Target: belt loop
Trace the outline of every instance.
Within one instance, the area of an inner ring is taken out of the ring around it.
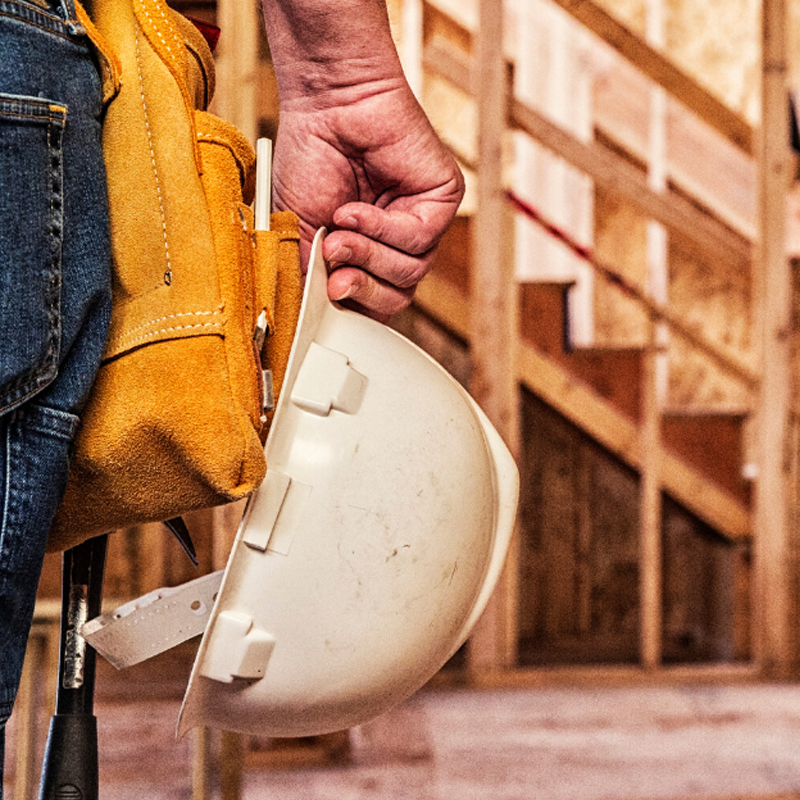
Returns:
[[[75,5],[75,0],[60,0],[66,24],[71,34],[76,35],[81,35],[86,33],[85,29],[82,24],[78,21],[78,17]]]

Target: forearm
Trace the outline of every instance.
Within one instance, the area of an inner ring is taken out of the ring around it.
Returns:
[[[282,102],[314,96],[331,91],[350,90],[355,86],[378,82],[402,80],[402,71],[392,38],[384,0],[262,0],[265,21]]]

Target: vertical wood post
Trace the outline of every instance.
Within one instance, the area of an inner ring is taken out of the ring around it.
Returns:
[[[192,787],[191,800],[208,800],[211,796],[210,776],[211,768],[211,737],[210,730],[206,727],[202,726],[192,730]]]
[[[790,179],[790,158],[787,117],[786,13],[785,0],[762,0],[762,116],[759,146],[760,246],[755,285],[757,298],[759,343],[762,376],[757,409],[757,446],[759,469],[756,486],[754,611],[753,620],[755,659],[765,674],[780,678],[788,673],[792,660],[789,577],[788,571],[790,535],[790,478],[791,324],[791,273],[785,247],[786,197]]]
[[[471,392],[514,453],[517,448],[517,391],[514,361],[516,334],[516,291],[510,242],[513,231],[504,194],[502,170],[502,149],[507,120],[509,85],[503,50],[503,0],[480,0],[477,50],[473,59],[474,70],[473,83],[478,109],[477,209],[473,226],[473,258],[470,299],[471,351],[473,371]],[[469,663],[472,669],[490,669],[507,665],[513,660],[515,635],[512,621],[515,605],[510,572],[514,566],[512,560],[470,642]]]
[[[400,56],[406,78],[418,100],[422,100],[423,80],[422,52],[423,48],[423,0],[403,0],[401,16],[401,41]]]
[[[648,321],[648,347],[643,360],[642,387],[642,426],[640,431],[641,467],[639,514],[640,616],[640,660],[643,667],[651,670],[660,667],[662,654],[663,582],[661,475],[661,413],[666,385],[668,363],[660,349],[668,342],[668,328],[651,317]],[[666,93],[661,87],[655,86],[650,89],[648,184],[653,191],[663,192],[667,185],[666,124]],[[647,273],[648,293],[654,302],[664,306],[668,303],[668,255],[667,232],[663,225],[651,219],[647,226]],[[649,0],[647,7],[647,39],[650,44],[661,47],[664,43],[663,0]]]
[[[259,105],[258,89],[259,83],[259,34],[261,22],[259,16],[260,4],[255,0],[217,0],[217,21],[222,33],[215,55],[217,80],[213,108],[216,113],[238,127],[253,145],[258,135]]]
[[[640,608],[640,659],[643,667],[651,670],[659,667],[661,662],[662,620],[661,479],[660,411],[657,384],[657,362],[658,356],[657,341],[658,327],[650,320],[650,342],[643,359],[642,383],[643,391],[642,422],[639,433],[641,461],[639,520]]]

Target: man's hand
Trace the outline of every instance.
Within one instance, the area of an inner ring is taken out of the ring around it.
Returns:
[[[304,265],[315,229],[329,227],[323,254],[331,268],[327,291],[332,300],[341,300],[382,321],[409,304],[416,286],[430,268],[436,245],[456,212],[464,191],[463,178],[450,152],[440,142],[405,81],[389,32],[385,9],[377,0],[343,0],[332,7],[327,0],[264,0],[265,13],[281,96],[281,109],[273,172],[275,208],[293,210],[301,217],[301,252]],[[289,20],[303,32],[297,37]]]

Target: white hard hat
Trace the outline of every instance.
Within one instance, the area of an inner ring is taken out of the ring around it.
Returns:
[[[374,717],[417,690],[438,671],[466,639],[486,605],[504,563],[516,515],[519,476],[510,453],[481,410],[459,384],[421,350],[393,330],[328,301],[320,231],[313,246],[300,318],[282,392],[266,446],[267,477],[247,507],[196,659],[181,713],[179,733],[200,725],[271,737],[314,735],[350,727]]]
[[[86,623],[80,633],[116,667],[128,667],[203,632],[181,713],[179,733],[199,725],[270,737],[315,735],[361,724],[410,695],[434,675],[466,639],[484,609],[503,566],[516,515],[518,479],[515,463],[496,431],[466,392],[434,361],[395,331],[328,301],[321,232],[315,238],[300,317],[280,397],[266,445],[267,476],[248,504],[225,569],[174,588],[156,590]]]

